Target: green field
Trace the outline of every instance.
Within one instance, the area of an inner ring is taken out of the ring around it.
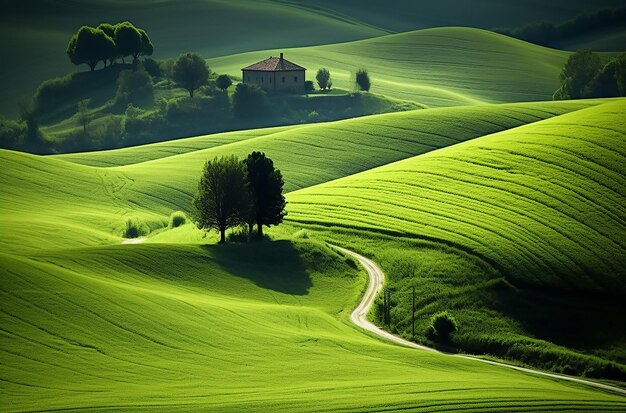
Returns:
[[[548,100],[558,87],[558,75],[569,53],[538,46],[484,30],[447,27],[414,31],[347,43],[300,48],[262,51],[209,59],[208,63],[212,69],[220,73],[241,76],[241,68],[283,51],[287,59],[307,68],[308,78],[313,79],[318,68],[327,67],[330,71],[335,86],[349,89],[354,87],[352,79],[357,69],[364,67],[368,69],[372,82],[372,92],[406,100],[412,100],[430,107],[490,103]]]
[[[626,181],[621,171],[626,154],[623,150],[623,138],[626,131],[626,101],[621,100],[462,143],[336,181],[290,194],[290,220],[384,231],[438,240],[453,245],[459,245],[497,264],[504,274],[523,284],[625,293],[626,260],[623,218],[626,212],[623,202],[626,191]]]
[[[316,239],[326,233],[302,222],[305,212],[316,224],[325,223],[317,214],[318,191],[369,178],[401,165],[421,165],[421,160],[504,142],[532,148],[531,132],[556,133],[575,121],[578,126],[590,118],[620,128],[624,101],[593,101],[528,103],[417,110],[327,123],[212,135],[113,151],[44,157],[2,150],[0,222],[2,313],[1,355],[3,412],[59,409],[127,411],[133,409],[151,410],[285,411],[480,410],[595,410],[618,411],[626,408],[624,398],[573,384],[452,357],[401,348],[365,334],[349,324],[348,316],[363,290],[365,279],[348,260],[297,230],[304,225]],[[216,246],[213,234],[206,238],[190,224],[171,230],[166,225],[172,210],[187,210],[202,163],[213,156],[230,153],[242,156],[253,150],[265,150],[283,172],[289,193],[289,224],[273,234],[279,241],[257,244]],[[145,245],[120,245],[123,224],[131,217],[139,219],[152,230]],[[357,227],[347,201],[343,210],[329,202],[329,217],[339,233]],[[371,232],[397,230],[382,214],[363,227]],[[533,253],[523,232],[511,232],[526,249],[520,260]],[[404,234],[415,238],[421,230],[408,218]],[[610,199],[599,206],[624,214]],[[588,188],[581,177],[582,189],[609,194],[607,189]],[[616,139],[603,132],[604,145],[613,145]],[[394,184],[385,191],[412,184],[405,175],[402,185]],[[608,154],[601,158],[610,166],[616,161]],[[582,277],[573,285],[587,289]],[[600,254],[598,246],[587,254]]]
[[[619,100],[466,142],[289,194],[289,223],[310,229],[331,228],[326,236],[372,255],[384,266],[398,292],[396,320],[392,330],[404,335],[410,334],[408,306],[413,285],[421,295],[418,299],[420,341],[431,314],[443,310],[452,310],[466,327],[455,339],[455,344],[467,351],[492,354],[560,371],[572,370],[581,375],[596,362],[595,373],[589,370],[586,374],[617,378],[626,371],[623,299],[626,263],[624,227],[626,184],[623,173],[626,101]]]

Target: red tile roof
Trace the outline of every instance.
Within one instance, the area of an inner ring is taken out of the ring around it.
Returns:
[[[275,57],[271,57],[264,60],[244,68],[241,70],[260,71],[284,71],[307,70],[303,67],[295,64],[283,58]]]

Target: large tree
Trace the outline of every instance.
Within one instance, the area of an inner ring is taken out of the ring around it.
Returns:
[[[198,186],[198,191],[193,199],[194,219],[199,229],[217,229],[220,233],[220,243],[226,243],[225,233],[226,229],[240,224],[245,223],[250,203],[249,194],[246,184],[246,173],[244,164],[234,156],[223,156],[206,162]]]
[[[136,65],[139,56],[147,56],[152,55],[154,47],[146,32],[142,29],[137,28],[131,23],[127,21],[115,25],[115,43],[120,56],[133,56],[133,63]]]
[[[319,87],[323,90],[329,87],[329,82],[331,82],[330,78],[331,79],[329,70],[325,68],[320,68],[317,73],[316,75],[316,79]]]
[[[172,70],[172,75],[177,84],[188,91],[192,98],[196,89],[207,82],[209,77],[210,71],[203,58],[195,53],[187,53],[180,56],[175,63]]]
[[[251,152],[245,161],[251,201],[251,216],[257,224],[258,235],[260,239],[263,235],[263,225],[271,226],[281,223],[286,213],[285,209],[286,203],[283,193],[284,182],[280,170],[275,168],[271,159],[261,152]]]
[[[601,58],[590,50],[584,49],[577,51],[571,55],[564,66],[560,75],[560,79],[563,84],[568,83],[567,95],[573,99],[577,99],[583,97],[584,91],[586,87],[599,72],[601,68]]]
[[[77,33],[73,35],[68,44],[66,51],[70,59],[75,65],[86,64],[90,67],[92,72],[99,61],[105,61],[115,54],[115,42],[102,30],[86,26],[82,26]]]

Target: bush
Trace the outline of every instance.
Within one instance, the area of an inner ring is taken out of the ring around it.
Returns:
[[[225,91],[232,85],[232,81],[229,76],[222,74],[217,77],[216,82],[216,86],[220,89],[224,91]]]
[[[146,229],[144,225],[140,223],[137,219],[133,218],[127,219],[123,233],[123,238],[137,238],[141,236],[146,234]]]
[[[236,87],[233,97],[233,109],[235,117],[240,118],[258,118],[267,114],[268,103],[266,93],[259,86],[241,83],[239,83]]]
[[[185,213],[181,211],[174,211],[170,216],[169,227],[172,228],[176,228],[180,226],[185,224],[187,219]]]
[[[153,104],[154,100],[154,96],[152,79],[146,70],[124,70],[119,75],[117,81],[116,104],[125,107],[129,104],[141,106],[149,106]]]
[[[244,243],[249,241],[249,234],[247,225],[243,225],[233,229],[227,236],[227,240],[230,242],[240,243]]]
[[[305,91],[314,91],[315,89],[313,81],[309,80],[306,80],[305,83]]]
[[[160,64],[155,60],[151,58],[146,58],[143,62],[142,64],[144,69],[150,76],[155,77],[160,77],[162,76],[162,72]]]
[[[456,321],[453,316],[446,311],[435,314],[431,318],[430,323],[431,323],[427,330],[427,336],[431,339],[437,341],[448,341],[450,338],[450,334],[458,330],[458,326]]]
[[[359,69],[356,74],[355,79],[357,85],[360,91],[369,91],[371,86],[371,82],[369,76],[369,75],[366,69]]]

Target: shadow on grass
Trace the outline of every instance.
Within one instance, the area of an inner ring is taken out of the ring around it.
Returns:
[[[299,250],[289,241],[260,241],[252,243],[240,244],[210,245],[202,247],[209,251],[217,264],[233,275],[251,280],[260,287],[291,295],[306,295],[312,285],[311,279],[305,265],[300,256]]]
[[[529,332],[532,336],[564,346],[588,351],[604,347],[613,343],[626,343],[626,303],[623,298],[605,295],[568,292],[554,292],[523,289],[515,290],[502,285],[492,289],[493,307],[503,314],[507,315],[519,322],[525,331]],[[621,362],[625,361],[626,357],[621,356]]]

